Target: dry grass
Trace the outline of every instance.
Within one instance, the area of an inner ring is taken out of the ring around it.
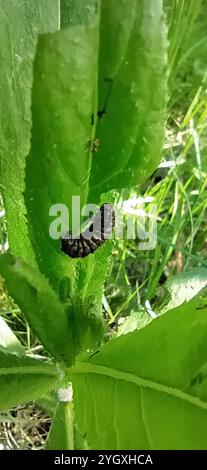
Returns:
[[[13,409],[8,413],[4,414],[2,413],[0,417],[0,449],[21,450],[38,450],[43,448],[50,426],[51,418],[46,414],[44,410],[34,403],[31,402]]]

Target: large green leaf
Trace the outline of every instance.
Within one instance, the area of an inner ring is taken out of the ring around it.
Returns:
[[[71,301],[67,308],[69,319],[74,331],[74,346],[77,353],[98,343],[103,334],[103,323],[101,317],[101,308],[102,290],[112,244],[109,242],[94,254],[81,261],[72,260],[60,252],[60,240],[52,240],[49,235],[49,225],[51,221],[49,210],[52,204],[63,203],[69,207],[71,216],[71,198],[75,195],[80,195],[80,206],[86,203],[88,195],[88,177],[90,169],[90,150],[88,146],[92,131],[91,124],[91,115],[94,109],[97,67],[98,28],[96,22],[89,26],[79,26],[66,29],[60,33],[43,37],[39,44],[35,66],[33,98],[33,114],[32,147],[27,161],[26,180],[26,200],[30,225],[30,233],[41,270],[47,275],[63,301],[67,301],[70,293]],[[71,288],[75,283],[76,287],[71,297]]]
[[[100,44],[99,65],[99,96],[98,109],[100,117],[97,122],[96,137],[100,140],[99,151],[93,155],[91,178],[91,199],[99,199],[100,193],[115,188],[130,187],[143,181],[158,165],[161,155],[165,117],[166,95],[166,77],[167,47],[166,30],[164,20],[162,0],[134,0],[128,1],[109,0],[101,2]]]
[[[62,300],[72,299],[67,309],[74,329],[75,352],[79,352],[86,347],[93,347],[101,337],[104,328],[100,319],[102,290],[111,248],[110,242],[95,254],[80,262],[72,260],[61,253],[59,240],[53,240],[49,235],[49,227],[51,220],[49,213],[50,207],[57,203],[66,204],[71,212],[71,198],[75,195],[80,196],[80,206],[87,202],[94,202],[92,196],[88,197],[91,184],[99,185],[93,191],[94,199],[100,201],[101,193],[107,189],[105,182],[105,172],[120,174],[118,187],[136,182],[132,175],[138,164],[137,153],[129,157],[135,161],[135,165],[127,174],[126,167],[129,163],[128,156],[137,139],[145,142],[142,153],[147,155],[148,141],[157,155],[155,165],[159,158],[157,142],[160,150],[161,136],[163,131],[165,96],[163,92],[165,81],[164,73],[165,61],[165,29],[163,24],[161,2],[156,2],[158,7],[153,21],[151,0],[145,9],[143,2],[139,6],[133,1],[132,10],[126,2],[119,3],[120,13],[116,2],[98,2],[101,6],[101,22],[99,26],[99,7],[94,14],[95,2],[71,2],[61,2],[61,14],[65,19],[68,10],[69,15],[65,21],[74,25],[57,33],[44,36],[39,41],[34,68],[34,80],[32,106],[32,114],[33,120],[31,150],[27,159],[25,196],[28,213],[30,235],[40,269],[47,276]],[[96,123],[109,147],[104,149],[100,135],[100,152],[92,152],[91,141],[95,136]],[[160,80],[159,97],[156,86],[150,94],[146,85],[140,93],[140,86],[144,81],[149,84],[155,70]],[[97,122],[97,113],[107,94],[113,114],[107,113]],[[110,190],[116,183],[114,177],[109,186]],[[113,152],[107,150],[111,145],[115,145]],[[100,174],[104,184],[99,188]],[[137,124],[139,115],[139,129],[137,135]],[[150,167],[149,157],[145,166]],[[87,25],[75,25],[78,21]],[[104,46],[106,41],[108,57]],[[155,107],[149,109],[149,103]],[[91,156],[95,163],[91,165]],[[114,54],[109,53],[114,47]],[[138,61],[138,56],[145,60]],[[96,98],[99,94],[99,105]]]
[[[76,418],[82,432],[87,434],[87,440],[91,448],[108,449],[207,449],[206,427],[207,423],[206,379],[207,349],[207,311],[206,292],[201,292],[194,299],[152,321],[148,326],[110,341],[101,350],[84,361],[77,364],[70,374],[74,385]]]
[[[40,32],[55,31],[59,26],[59,0],[11,0],[0,0],[0,60],[1,64],[0,77],[0,100],[1,104],[0,113],[0,181],[2,189],[6,213],[10,247],[14,254],[34,263],[34,254],[28,237],[25,216],[26,211],[23,197],[25,158],[29,150],[30,142],[31,114],[31,102],[32,68],[37,37]]]
[[[97,71],[97,54],[98,40],[97,17],[90,26],[76,26],[65,29],[57,33],[42,36],[39,41],[34,68],[34,82],[32,104],[32,114],[33,120],[31,150],[27,159],[26,176],[26,190],[25,195],[28,214],[30,235],[40,268],[49,278],[54,288],[58,291],[60,279],[69,275],[73,282],[73,267],[76,263],[60,252],[60,240],[53,240],[49,234],[49,227],[52,219],[49,215],[50,206],[59,203],[64,204],[70,209],[70,228],[71,226],[71,212],[72,196],[80,196],[80,208],[86,203],[88,192],[88,182],[90,167],[90,161],[91,117],[95,104],[95,86]]]
[[[38,398],[49,390],[56,387],[59,379],[56,368],[43,362],[22,356],[20,357],[8,353],[6,349],[0,348],[0,410],[2,411],[11,409],[12,407],[27,401],[33,400]]]
[[[70,365],[74,360],[73,342],[73,335],[72,328],[69,327],[69,322],[63,307],[45,277],[36,269],[31,267],[24,262],[8,254],[0,256],[0,273],[5,280],[7,289],[9,293],[24,313],[29,324],[44,346],[55,358],[61,361],[67,361]]]
[[[117,0],[100,1],[101,7],[99,61],[98,104],[96,112],[93,117],[96,138],[100,141],[98,151],[93,154],[90,188],[90,200],[99,201],[101,193],[115,188],[130,187],[144,180],[156,167],[160,159],[162,146],[166,105],[166,75],[167,53],[167,35],[164,21],[163,0],[151,0],[147,2],[134,0],[130,2]],[[61,22],[63,27],[72,24],[81,24],[89,22],[94,12],[96,2],[92,0],[61,0]]]

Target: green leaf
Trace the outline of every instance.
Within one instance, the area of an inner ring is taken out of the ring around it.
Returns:
[[[61,361],[66,361],[70,364],[74,361],[73,340],[72,330],[69,326],[69,322],[63,307],[58,300],[56,295],[43,275],[39,273],[36,269],[31,267],[24,262],[8,254],[0,256],[0,273],[5,280],[7,289],[9,293],[24,313],[29,324],[46,349],[57,359]]]
[[[77,266],[77,293],[79,293],[84,302],[85,302],[88,297],[95,297],[97,305],[101,305],[102,301],[103,284],[106,276],[113,245],[113,240],[108,241],[91,256],[90,255],[83,260],[81,260]]]
[[[91,184],[91,200],[99,199],[100,193],[115,188],[130,187],[143,181],[157,166],[160,160],[163,138],[166,108],[166,75],[167,53],[167,35],[164,20],[162,0],[133,0],[129,1],[109,0],[101,2],[100,46],[99,63],[99,96],[98,109],[100,118],[97,123],[96,136],[100,141],[98,153],[94,153],[93,157],[90,186]]]
[[[202,384],[202,376],[206,387],[206,373],[202,375],[201,371],[206,372],[207,356],[207,296],[206,291],[199,294],[192,300],[152,321],[149,325],[139,330],[119,337],[109,342],[98,352],[92,355],[84,362],[78,363],[70,373],[74,389],[76,418],[81,431],[86,434],[88,443],[91,448],[100,449],[207,449],[206,433],[207,419],[207,394]]]
[[[84,24],[89,24],[93,18],[97,8],[97,0],[60,0],[61,9],[60,7],[61,15],[61,28],[65,28],[69,25]]]
[[[46,450],[74,450],[73,421],[73,406],[72,402],[68,402],[64,403],[58,403],[52,423],[51,427],[46,444]]]
[[[37,37],[40,32],[54,31],[58,29],[59,23],[59,0],[33,0],[29,1],[23,0],[8,0],[0,2],[0,60],[1,64],[0,79],[0,100],[1,104],[0,115],[0,138],[1,142],[0,149],[0,180],[6,212],[7,224],[10,246],[13,253],[34,264],[34,254],[28,236],[25,215],[26,211],[23,197],[25,158],[29,150],[30,142],[31,114],[31,103],[32,69]]]
[[[164,308],[161,313],[171,309],[177,307],[186,301],[190,300],[197,295],[197,293],[203,289],[207,284],[207,269],[202,267],[198,268],[193,268],[187,272],[180,273],[168,280],[165,285],[169,292],[171,298],[168,304]]]
[[[100,306],[96,304],[96,298],[92,296],[88,296],[84,302],[81,298],[81,296],[76,295],[69,304],[66,309],[69,321],[73,331],[73,340],[75,355],[76,356],[85,350],[92,349],[98,346],[104,334],[104,325],[101,313]]]
[[[76,289],[68,307],[68,315],[74,331],[74,344],[76,355],[83,351],[97,347],[103,336],[105,329],[102,316],[102,302],[103,286],[109,263],[113,241],[107,241],[94,255],[90,255],[86,258],[77,264],[77,278]]]
[[[13,353],[25,354],[24,348],[20,342],[2,317],[0,317],[0,347],[2,347],[6,348],[8,352]]]
[[[161,16],[161,6],[157,11],[154,23],[151,19],[151,6],[145,10],[142,2],[140,10],[134,1],[132,10],[122,2],[120,14],[115,12],[114,5],[110,0],[108,8],[102,1],[101,24],[99,26],[99,15],[94,15],[94,2],[86,2],[70,3],[71,8],[69,12],[71,24],[86,22],[82,19],[89,14],[87,21],[88,25],[74,26],[40,38],[34,68],[34,81],[32,105],[32,114],[33,120],[31,150],[27,159],[25,196],[28,214],[30,236],[40,269],[49,279],[53,287],[64,301],[71,299],[67,312],[73,327],[75,353],[95,346],[103,334],[103,324],[101,318],[101,301],[104,278],[106,273],[111,244],[109,243],[96,254],[81,262],[72,260],[61,253],[60,240],[53,240],[48,233],[51,220],[49,212],[52,205],[58,203],[67,205],[71,216],[71,200],[74,195],[80,196],[80,208],[87,202],[95,202],[87,196],[90,186],[93,182],[94,167],[92,163],[92,179],[89,181],[91,166],[91,154],[101,166],[98,170],[104,182],[102,188],[95,190],[95,199],[99,201],[102,190],[106,192],[105,175],[102,168],[113,176],[110,165],[115,159],[116,174],[126,170],[125,164],[130,167],[128,157],[135,134],[137,139],[138,99],[137,90],[143,78],[149,72],[148,84],[152,77],[152,63],[155,58],[156,72],[160,80],[160,94],[157,100],[143,87],[141,105],[143,109],[150,100],[157,110],[150,113],[148,108],[143,119],[148,130],[147,134],[143,134],[142,123],[140,119],[139,140],[142,133],[145,140],[151,139],[151,128],[155,129],[152,147],[158,154],[155,139],[160,143],[161,129],[158,133],[157,122],[163,131],[165,97],[163,91],[165,81],[163,72],[165,64],[165,31]],[[96,94],[99,87],[99,98],[101,104],[111,82],[104,80],[112,77],[114,81],[109,99],[112,104],[112,114],[108,114],[97,125],[102,129],[109,145],[116,145],[116,159],[112,153],[96,155],[91,150],[91,141],[95,136],[97,103]],[[115,60],[109,53],[109,61],[106,56],[105,41],[110,50],[115,47]],[[143,57],[147,56],[146,49],[150,53],[146,61],[136,61],[144,44]],[[122,38],[119,21],[127,19]],[[137,57],[132,51],[137,48],[131,48],[131,41],[139,48]],[[128,176],[119,184],[124,186],[127,178],[130,185],[132,181]],[[136,32],[141,27],[145,33],[143,41],[141,34]],[[122,122],[114,118],[114,113],[126,120]],[[99,34],[101,43],[98,71]],[[68,6],[64,1],[61,8],[66,12]],[[111,132],[112,120],[114,122],[113,139]],[[120,154],[119,140],[124,149]],[[145,119],[149,115],[154,117],[153,126],[151,118]],[[122,111],[117,113],[119,102]],[[147,143],[142,153],[147,153]],[[152,44],[156,37],[156,48]],[[125,95],[124,104],[122,98],[123,91]],[[126,121],[128,133],[125,132]],[[126,137],[117,138],[120,134]],[[99,86],[97,78],[99,72]],[[146,166],[149,167],[149,158]],[[158,119],[161,113],[162,119]]]
[[[0,350],[0,410],[3,411],[11,409],[13,407],[26,401],[35,400],[50,389],[55,388],[59,380],[56,368],[43,362],[26,357],[18,357],[13,354],[9,354],[2,347]]]
[[[69,208],[71,229],[71,214],[72,196],[80,196],[80,208],[86,203],[88,194],[88,179],[90,168],[90,162],[91,116],[94,108],[95,96],[95,85],[97,70],[97,50],[98,44],[97,19],[89,26],[78,26],[67,28],[57,33],[43,36],[39,40],[34,69],[34,82],[32,104],[32,114],[33,120],[31,150],[27,159],[26,176],[26,189],[25,196],[28,212],[29,232],[41,271],[45,273],[52,283],[54,289],[59,290],[59,284],[62,278],[69,276],[73,285],[76,262],[69,259],[65,254],[61,253],[60,240],[53,240],[49,234],[49,227],[52,221],[49,211],[53,204],[64,204]]]

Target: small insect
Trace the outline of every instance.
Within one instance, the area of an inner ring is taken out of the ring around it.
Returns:
[[[104,109],[105,108],[101,109],[97,111],[97,115],[98,119],[100,119],[106,114],[106,110]],[[95,122],[94,112],[93,114],[92,112],[91,117],[91,125],[93,126]]]
[[[78,238],[72,238],[71,232],[68,232],[61,240],[61,248],[63,252],[72,258],[83,258],[95,252],[98,247],[102,246],[105,241],[111,237],[112,232],[115,222],[115,213],[112,205],[108,203],[104,203],[101,207],[95,216],[91,224],[85,231],[80,234]]]
[[[102,119],[104,115],[105,115],[107,111],[108,103],[112,89],[113,84],[114,80],[110,78],[104,78],[104,82],[108,85],[108,90],[107,88],[106,92],[103,105],[97,112],[96,115],[98,119]],[[95,123],[95,115],[93,112],[91,115],[91,125],[93,126]]]
[[[100,145],[100,139],[96,138],[95,139],[89,140],[87,144],[87,148],[86,149],[93,153],[97,153],[99,149]]]

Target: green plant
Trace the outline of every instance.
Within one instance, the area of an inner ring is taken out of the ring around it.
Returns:
[[[175,305],[171,302],[164,313],[144,327],[112,338],[108,342],[106,333],[113,336],[102,317],[102,299],[104,282],[110,261],[113,241],[108,241],[92,255],[84,259],[72,260],[61,253],[59,241],[49,237],[50,207],[58,201],[71,207],[71,196],[78,195],[83,206],[86,202],[113,202],[122,189],[143,183],[158,165],[161,155],[166,113],[167,37],[162,0],[121,1],[65,0],[32,1],[30,5],[23,0],[17,5],[14,0],[9,0],[6,5],[0,2],[2,56],[5,60],[0,79],[1,121],[1,182],[11,252],[0,256],[0,271],[9,294],[23,312],[32,331],[44,347],[45,354],[40,358],[29,357],[22,345],[2,319],[0,343],[0,409],[4,411],[24,401],[37,400],[55,390],[55,412],[46,445],[47,449],[71,449],[85,446],[85,439],[90,448],[122,449],[143,448],[206,448],[205,430],[207,417],[206,388],[206,334],[207,310],[205,297],[206,270],[198,273],[199,285],[191,298],[186,299],[182,292]],[[154,294],[157,278],[154,274],[149,280],[149,299]],[[95,139],[101,143],[97,155],[88,143]],[[7,43],[12,36],[12,47],[9,53]],[[185,276],[180,284],[186,286]],[[8,16],[12,31],[8,30]],[[177,219],[175,233],[180,223]],[[74,395],[73,406],[71,383]]]

